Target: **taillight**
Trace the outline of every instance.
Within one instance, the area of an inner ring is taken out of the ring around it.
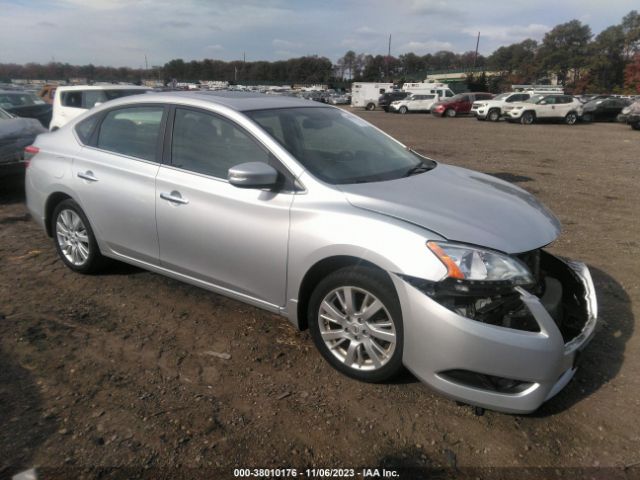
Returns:
[[[24,152],[24,159],[25,167],[29,167],[30,162],[33,157],[40,151],[39,148],[32,145],[25,147]]]

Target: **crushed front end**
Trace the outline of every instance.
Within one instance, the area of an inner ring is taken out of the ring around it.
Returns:
[[[404,364],[420,379],[445,395],[470,404],[506,412],[525,413],[534,411],[545,401],[557,394],[573,378],[580,353],[593,336],[597,320],[597,301],[589,269],[582,263],[560,258],[540,249],[512,256],[513,261],[525,266],[530,274],[521,286],[509,281],[482,281],[448,277],[437,283],[398,275],[394,280],[401,297],[405,327]]]

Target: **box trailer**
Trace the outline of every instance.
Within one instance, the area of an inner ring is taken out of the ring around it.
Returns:
[[[378,105],[378,98],[387,91],[393,90],[395,84],[391,83],[356,82],[353,82],[351,90],[351,107],[363,107],[369,110],[374,110]]]
[[[407,82],[402,85],[402,90],[413,94],[426,95],[435,94],[438,102],[444,98],[452,97],[456,94],[449,88],[448,84],[427,82]]]

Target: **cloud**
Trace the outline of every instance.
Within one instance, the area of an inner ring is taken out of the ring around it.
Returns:
[[[208,51],[220,51],[224,50],[223,46],[219,44],[211,44],[213,45],[208,45],[203,48]]]
[[[497,25],[487,25],[463,29],[463,32],[474,37],[477,35],[478,31],[481,32],[481,43],[483,38],[489,39],[493,41],[500,42],[506,45],[513,43],[522,41],[528,38],[541,39],[545,33],[549,31],[551,27],[540,24],[530,24],[528,25],[513,25],[508,27]]]
[[[45,21],[41,21],[37,23],[36,22],[36,26],[41,27],[52,28],[56,28],[57,26],[57,25],[51,22]]]
[[[399,52],[405,53],[412,52],[418,54],[434,53],[438,51],[445,50],[453,51],[454,47],[452,43],[444,41],[429,40],[431,41],[419,42],[421,41],[411,41],[404,44],[399,47]]]
[[[450,4],[453,2],[448,2],[444,0],[412,0],[410,4],[410,9],[413,13],[423,15],[452,15],[459,14],[462,12]]]
[[[358,28],[355,31],[356,34],[365,35],[375,35],[380,34],[380,31],[379,31],[367,26],[362,26]]]
[[[179,21],[173,20],[171,21],[164,22],[163,21],[162,26],[166,26],[176,28],[184,28],[189,27],[193,25],[191,22],[185,21]]]
[[[287,49],[289,50],[303,48],[304,44],[296,42],[293,42],[276,38],[272,40],[272,44],[274,48],[281,50]]]

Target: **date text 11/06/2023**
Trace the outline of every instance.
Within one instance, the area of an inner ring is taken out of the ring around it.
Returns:
[[[286,468],[236,468],[233,472],[235,478],[295,478],[299,477],[310,478],[379,478],[399,478],[399,473],[394,470],[382,468],[364,468],[360,469],[346,468],[308,468],[304,469]]]

